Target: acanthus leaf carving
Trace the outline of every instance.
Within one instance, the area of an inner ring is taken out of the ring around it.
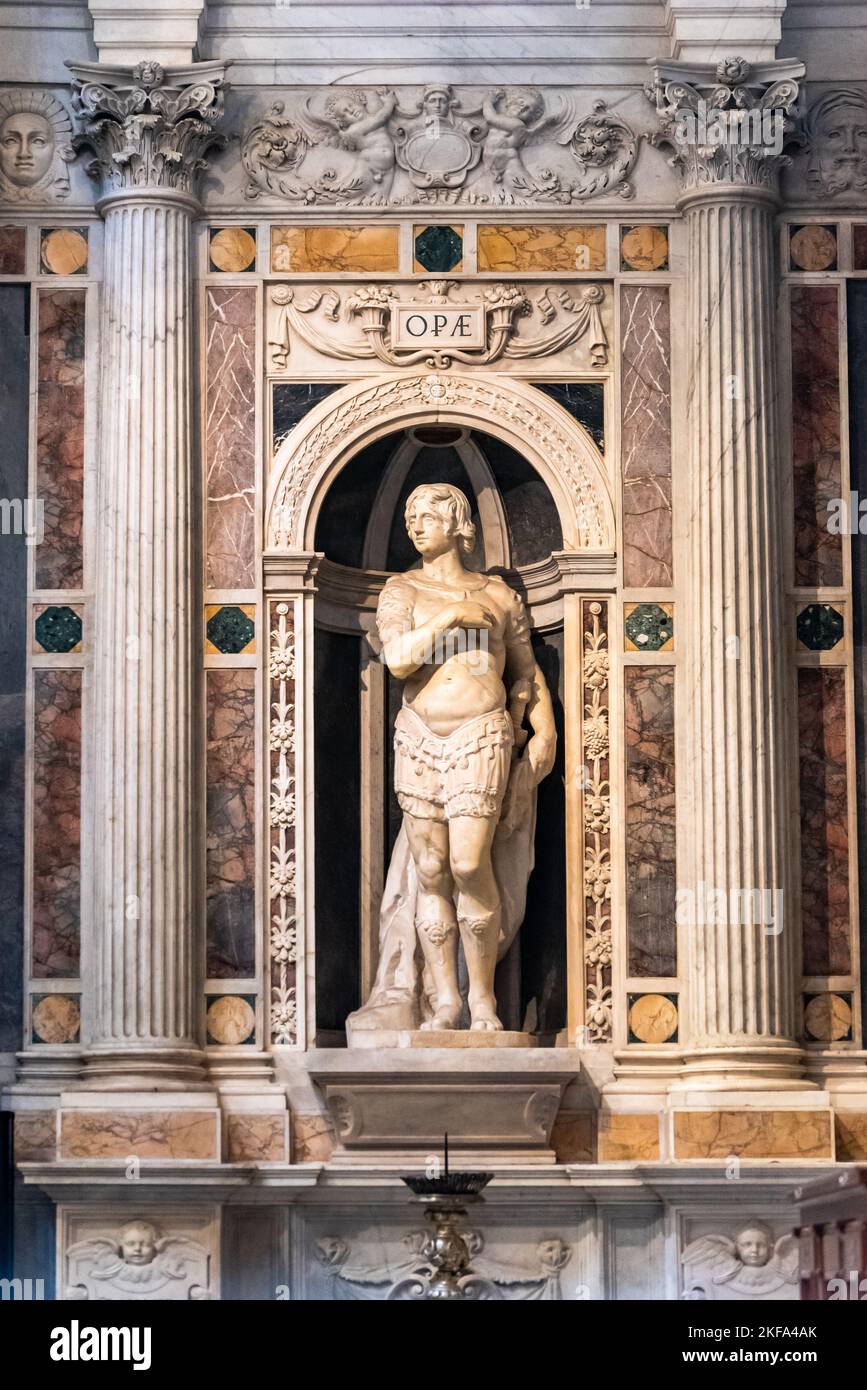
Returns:
[[[601,101],[595,102],[591,113],[582,117],[572,94],[548,95],[531,86],[458,93],[448,84],[433,84],[414,96],[399,98],[393,89],[346,89],[330,94],[323,103],[320,93],[300,94],[272,105],[265,117],[250,128],[242,143],[242,159],[247,176],[246,195],[252,199],[270,195],[303,206],[404,206],[437,204],[479,206],[573,205],[608,193],[630,198],[634,191],[629,178],[638,154],[640,137]]]
[[[76,150],[89,149],[94,153],[87,172],[101,181],[106,191],[146,188],[165,188],[195,194],[199,172],[207,168],[205,153],[224,144],[226,138],[215,129],[223,113],[222,77],[210,63],[201,80],[189,83],[154,62],[142,62],[132,69],[126,82],[88,80],[85,69],[74,70],[75,82],[73,108],[82,128],[73,142]]]

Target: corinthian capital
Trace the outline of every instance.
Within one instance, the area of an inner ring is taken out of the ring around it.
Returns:
[[[80,127],[73,146],[94,153],[87,171],[101,182],[104,193],[135,189],[171,189],[195,195],[199,172],[208,166],[204,156],[210,148],[224,144],[226,138],[214,130],[223,113],[223,81],[225,66],[214,62],[165,69],[157,62],[145,61],[131,69],[92,65],[70,65],[74,81],[73,109]]]
[[[791,161],[785,151],[796,128],[791,113],[799,94],[798,79],[804,75],[804,65],[794,60],[781,60],[752,65],[743,58],[731,57],[711,66],[671,60],[658,62],[653,69],[653,81],[646,89],[647,97],[655,103],[660,125],[651,142],[674,151],[669,162],[677,170],[685,192],[698,192],[722,185],[775,189],[779,169]]]

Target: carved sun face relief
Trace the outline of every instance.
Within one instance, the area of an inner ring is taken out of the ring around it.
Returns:
[[[0,196],[10,201],[35,201],[66,197],[69,191],[69,177],[65,166],[75,156],[70,144],[71,124],[62,106],[49,94],[26,90],[17,90],[0,94]]]

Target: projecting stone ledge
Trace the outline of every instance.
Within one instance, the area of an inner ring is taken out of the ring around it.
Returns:
[[[323,1091],[338,1139],[331,1164],[349,1166],[376,1162],[386,1166],[416,1166],[429,1155],[441,1156],[444,1133],[448,1133],[450,1151],[460,1166],[511,1163],[552,1165],[557,1161],[549,1139],[565,1088],[579,1077],[579,1065],[554,1067],[554,1055],[538,1048],[513,1059],[508,1048],[474,1048],[468,1051],[428,1049],[423,1060],[409,1048],[389,1052],[388,1070],[384,1069],[383,1052],[321,1051],[309,1072]]]

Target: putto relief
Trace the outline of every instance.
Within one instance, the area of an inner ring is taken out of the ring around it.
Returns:
[[[629,176],[636,160],[640,137],[600,100],[583,113],[573,94],[544,93],[535,87],[460,91],[447,84],[432,84],[421,90],[345,89],[329,93],[299,93],[277,103],[247,133],[241,146],[249,199],[270,196],[305,206],[403,206],[435,204],[482,206],[574,205],[603,194],[634,195]]]
[[[75,157],[70,120],[61,103],[49,93],[25,89],[0,91],[0,201],[15,203],[43,203],[68,197],[70,188],[68,165]]]
[[[116,1229],[95,1232],[69,1246],[66,1256],[66,1299],[74,1301],[138,1300],[198,1301],[210,1299],[210,1254],[205,1246],[185,1233],[169,1232],[149,1218],[133,1217]]]

